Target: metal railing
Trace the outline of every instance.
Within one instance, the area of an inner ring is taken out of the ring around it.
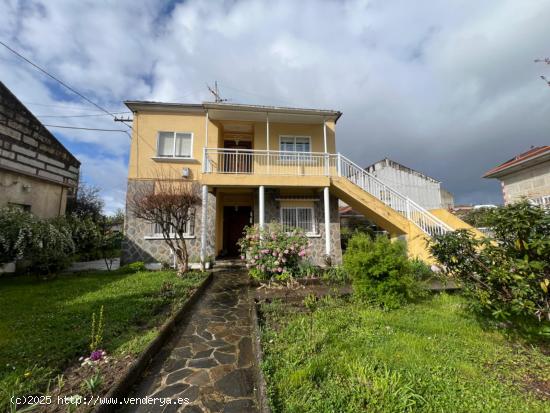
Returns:
[[[203,171],[207,173],[238,174],[301,176],[327,176],[331,174],[331,169],[335,169],[335,158],[329,154],[324,153],[312,152],[275,151],[261,150],[237,149],[212,148],[205,148]]]
[[[409,198],[395,190],[345,157],[340,154],[331,154],[315,152],[303,152],[231,149],[217,148],[204,148],[203,173],[240,174],[250,174],[284,176],[337,176],[345,178],[410,220],[426,233],[431,236],[442,234],[452,230],[451,228],[428,211]]]

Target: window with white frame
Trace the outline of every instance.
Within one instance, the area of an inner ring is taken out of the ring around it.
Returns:
[[[184,223],[184,236],[194,236],[195,214],[194,210],[190,212],[188,221]],[[159,238],[163,238],[162,230],[162,226],[157,223],[151,223],[151,237]],[[170,237],[174,237],[177,235],[171,232]]]
[[[310,158],[311,146],[311,141],[310,137],[304,136],[280,136],[280,151],[285,152],[295,152],[300,154],[295,155],[288,153],[281,156],[282,159],[296,159],[297,157],[302,158]]]
[[[289,231],[295,228],[300,228],[309,234],[315,234],[316,230],[314,213],[314,209],[311,207],[281,207],[281,223],[285,231]]]
[[[188,132],[170,132],[162,131],[158,133],[157,152],[157,157],[178,158],[192,158],[193,134]]]

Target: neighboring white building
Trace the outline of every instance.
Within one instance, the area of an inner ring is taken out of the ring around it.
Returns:
[[[550,208],[550,146],[542,146],[538,147],[533,147],[528,151],[520,154],[485,173],[484,178],[495,178],[501,180],[502,191],[505,205],[518,201],[522,199],[527,199],[537,204]]]
[[[414,170],[390,159],[386,158],[365,168],[365,170],[375,176],[386,184],[391,186],[404,195],[410,198],[423,207],[427,209],[435,209],[440,208],[449,209],[454,206],[454,199],[452,194],[441,187],[441,182],[422,173]]]

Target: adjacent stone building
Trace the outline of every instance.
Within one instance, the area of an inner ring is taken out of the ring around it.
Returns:
[[[501,180],[502,192],[505,205],[524,199],[530,200],[532,202],[550,208],[550,146],[542,146],[538,147],[533,147],[527,151],[516,156],[497,166],[484,174],[483,178],[493,178]]]
[[[0,83],[0,207],[11,205],[30,211],[35,215],[42,218],[50,218],[64,214],[68,197],[74,196],[79,178],[80,163],[41,123],[1,81]]]

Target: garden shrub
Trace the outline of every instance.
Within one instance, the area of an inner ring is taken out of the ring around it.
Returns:
[[[65,268],[70,264],[75,248],[70,229],[65,220],[61,219],[42,220],[35,217],[30,213],[14,208],[2,208],[0,212],[0,263],[4,263],[19,260],[25,260],[26,268],[37,275],[47,275]]]
[[[456,279],[464,286],[465,294],[472,298],[471,303],[474,310],[491,316],[497,319],[512,321],[519,325],[525,324],[529,319],[550,322],[550,213],[540,207],[531,205],[527,202],[521,202],[492,210],[487,218],[495,236],[490,239],[480,239],[464,229],[435,237],[431,243],[431,252],[443,266],[443,273]]]
[[[422,285],[420,276],[425,274],[418,270],[419,264],[413,262],[407,258],[406,245],[401,241],[392,241],[386,237],[378,237],[373,240],[369,235],[362,233],[357,233],[349,240],[348,247],[343,257],[344,268],[352,279],[354,296],[361,300],[378,304],[385,308],[397,308],[405,303],[419,298],[425,294],[425,290]]]
[[[131,274],[143,271],[147,271],[147,269],[144,262],[140,261],[135,261],[137,262],[130,263],[120,267],[117,271],[118,272],[124,274]]]
[[[310,253],[309,249],[310,245],[309,240],[301,229],[294,229],[289,232],[285,231],[280,224],[272,223],[267,225],[262,229],[257,225],[246,227],[244,233],[244,237],[239,240],[239,245],[241,253],[241,259],[246,261],[246,265],[249,271],[250,276],[259,280],[266,280],[271,279],[284,280],[297,275],[300,262]]]
[[[29,249],[32,238],[32,229],[34,222],[34,218],[30,213],[17,208],[2,208],[0,211],[0,264],[3,264],[22,259],[25,255],[25,252]]]

